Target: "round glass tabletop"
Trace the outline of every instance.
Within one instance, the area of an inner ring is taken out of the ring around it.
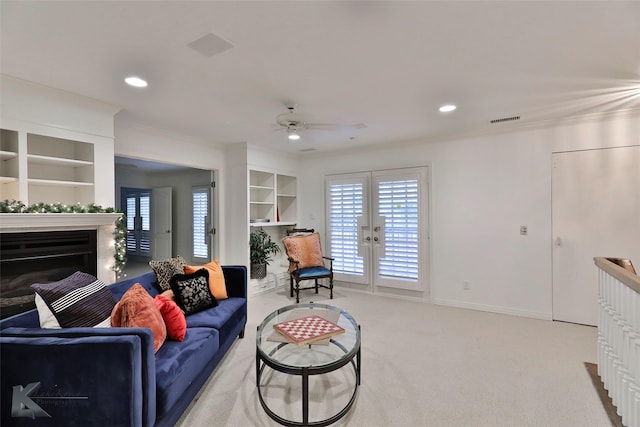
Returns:
[[[341,365],[353,359],[360,347],[360,328],[352,316],[341,308],[325,304],[312,303],[290,305],[279,309],[267,316],[257,329],[257,349],[260,357],[275,368],[279,368],[284,371],[304,368],[320,372],[335,369],[336,365]],[[344,332],[309,344],[296,344],[275,329],[274,325],[280,323],[312,315],[316,315],[336,324],[344,329]]]

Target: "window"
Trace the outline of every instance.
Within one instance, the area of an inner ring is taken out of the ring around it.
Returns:
[[[419,266],[418,259],[419,232],[418,227],[419,212],[418,207],[418,184],[417,180],[383,181],[378,182],[378,215],[385,218],[384,236],[385,242],[385,256],[379,260],[379,276],[389,278],[418,279]]]
[[[193,258],[200,258],[209,259],[209,232],[210,228],[209,221],[209,187],[193,187]]]
[[[134,255],[149,256],[151,251],[151,240],[150,232],[151,220],[150,216],[151,200],[151,195],[150,190],[142,189],[122,188],[122,196],[124,200],[122,204],[127,221],[126,251],[128,255]]]
[[[363,201],[364,185],[360,183],[334,183],[329,186],[329,191],[330,254],[334,258],[333,267],[334,272],[350,274],[364,274],[363,258],[358,255],[358,217],[363,216]]]

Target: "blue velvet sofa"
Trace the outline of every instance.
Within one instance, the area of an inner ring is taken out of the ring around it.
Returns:
[[[218,302],[218,306],[187,316],[187,334],[183,342],[167,340],[154,355],[152,332],[146,328],[81,328],[41,329],[36,308],[0,321],[0,373],[1,425],[6,426],[173,426],[237,338],[243,338],[247,317],[247,275],[245,266],[222,266],[229,298]],[[151,271],[142,275],[115,283],[109,287],[117,301],[134,283],[139,283],[153,296],[157,295],[155,274]]]

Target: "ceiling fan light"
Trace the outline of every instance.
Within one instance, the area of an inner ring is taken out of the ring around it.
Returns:
[[[442,105],[439,109],[440,112],[449,112],[453,111],[457,108],[455,105],[451,104],[445,104],[447,105]]]
[[[291,140],[298,140],[300,139],[300,135],[295,132],[290,132],[288,136],[288,139]]]

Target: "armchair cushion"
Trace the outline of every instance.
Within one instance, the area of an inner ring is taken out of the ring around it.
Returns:
[[[298,262],[298,264],[291,262],[289,268],[289,274],[298,268],[304,268],[322,266],[324,265],[320,241],[320,237],[319,233],[313,233],[305,236],[293,236],[285,237],[283,241],[288,257]]]
[[[301,278],[299,279],[314,278],[324,276],[328,276],[332,274],[331,270],[324,267],[309,267],[307,268],[299,269],[296,274]]]

